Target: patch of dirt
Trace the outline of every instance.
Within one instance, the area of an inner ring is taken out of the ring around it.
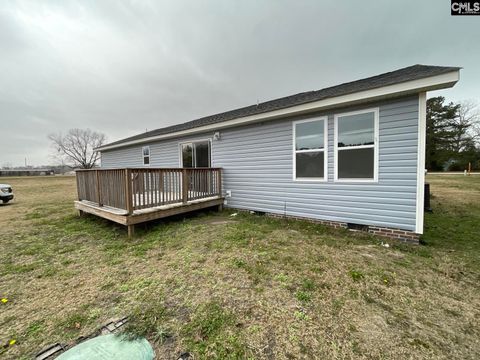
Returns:
[[[199,220],[195,220],[196,222],[204,224],[213,225],[221,225],[237,223],[237,221],[226,218],[212,217],[211,218],[207,218]]]

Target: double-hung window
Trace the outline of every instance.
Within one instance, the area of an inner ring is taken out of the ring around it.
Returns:
[[[342,114],[335,115],[335,181],[360,181],[373,182],[377,181],[378,173],[378,123],[379,113],[378,109],[365,110]]]
[[[143,163],[143,165],[150,165],[150,147],[148,146],[144,146],[143,148],[142,146]]]
[[[317,118],[315,119],[303,120],[297,121],[293,123],[293,140],[294,144],[293,175],[294,180],[325,180],[327,177],[327,118]]]

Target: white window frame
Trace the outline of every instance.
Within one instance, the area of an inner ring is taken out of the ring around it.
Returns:
[[[349,112],[336,114],[334,116],[334,182],[357,183],[378,183],[378,169],[379,165],[378,156],[379,132],[379,107],[375,108],[372,108]],[[338,120],[340,117],[363,114],[374,112],[374,144],[372,145],[349,146],[338,148]],[[338,178],[338,151],[350,149],[363,149],[366,148],[374,148],[374,175],[373,179],[369,178]]]
[[[292,121],[293,132],[293,147],[293,181],[300,182],[328,182],[328,117],[323,115],[322,117],[318,117],[302,120]],[[315,122],[318,121],[324,121],[324,148],[322,149],[296,150],[296,125],[302,123]],[[296,177],[296,153],[318,152],[322,152],[323,150],[324,156],[324,177]]]
[[[150,146],[147,145],[142,147],[142,158],[143,166],[150,166],[151,162],[151,151]],[[144,150],[147,149],[148,149],[148,156],[145,156],[144,154]],[[148,157],[148,164],[145,164],[145,158]]]
[[[183,154],[182,149],[183,145],[192,145],[192,160],[195,165],[195,151],[193,145],[195,143],[208,141],[209,143],[209,149],[210,167],[213,167],[213,145],[212,138],[204,138],[202,139],[195,139],[187,141],[180,142],[178,143],[179,153],[179,162],[180,168],[183,168]]]

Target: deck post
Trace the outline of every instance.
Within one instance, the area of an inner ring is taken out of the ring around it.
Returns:
[[[218,175],[217,179],[218,183],[218,196],[221,197],[222,195],[222,169],[218,169]],[[223,204],[221,204],[218,206],[218,210],[219,212],[223,211]]]
[[[101,191],[100,184],[99,171],[97,170],[95,170],[96,179],[97,197],[97,202],[100,207],[104,206],[103,205],[101,201]]]
[[[133,237],[134,233],[134,227],[136,226],[132,225],[127,225],[128,237],[131,238]]]
[[[218,196],[222,197],[222,169],[218,169],[218,179],[217,177],[218,185]]]
[[[188,190],[189,182],[187,169],[184,168],[182,171],[182,199],[184,204],[186,204],[188,201]]]
[[[75,175],[77,188],[77,200],[80,201],[82,200],[80,194],[81,193],[80,186],[83,186],[83,182],[82,185],[80,184],[79,173],[78,171],[75,171]]]
[[[128,216],[129,215],[131,215],[133,211],[132,196],[132,184],[131,173],[131,169],[125,169],[125,204]],[[130,232],[130,226],[129,228],[129,234]]]

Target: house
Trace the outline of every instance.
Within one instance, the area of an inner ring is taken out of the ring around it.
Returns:
[[[331,225],[366,230],[378,234],[415,242],[423,231],[426,91],[453,87],[459,79],[460,68],[420,65],[415,65],[387,73],[315,91],[301,93],[197,119],[192,121],[139,134],[100,147],[102,169],[132,168],[136,169],[175,168],[199,169],[222,168],[220,197],[226,207],[249,210],[281,216],[312,219]]]

